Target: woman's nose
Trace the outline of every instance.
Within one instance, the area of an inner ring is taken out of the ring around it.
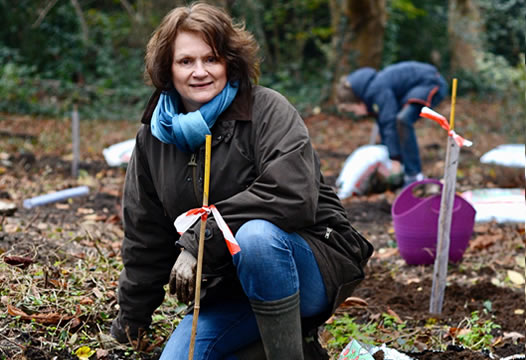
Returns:
[[[202,77],[207,75],[207,70],[205,69],[204,64],[200,61],[199,61],[195,63],[197,64],[196,65],[194,69],[193,76],[198,77]]]

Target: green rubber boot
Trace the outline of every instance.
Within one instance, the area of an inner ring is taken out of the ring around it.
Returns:
[[[303,360],[302,337],[299,298],[299,292],[288,297],[273,301],[261,301],[251,300],[250,302],[256,318],[267,360]]]

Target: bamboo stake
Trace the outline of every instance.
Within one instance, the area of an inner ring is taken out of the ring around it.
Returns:
[[[434,266],[433,280],[429,311],[433,314],[441,314],[446,284],[447,271],[450,241],[450,234],[452,219],[452,213],[454,202],[456,179],[460,148],[451,136],[448,136],[444,182],[444,186],[442,192],[439,217],[436,254]],[[456,93],[457,79],[453,79],[452,90],[452,103],[450,121],[450,127],[452,128],[454,121],[454,108]]]
[[[454,130],[455,111],[456,99],[457,82],[457,78],[453,78],[452,83],[452,90],[451,105],[450,124],[450,129],[453,130]]]
[[[199,240],[198,257],[197,262],[196,285],[192,326],[191,338],[188,359],[193,360],[197,322],[199,314],[202,271],[203,256],[204,250],[204,242],[206,226],[206,218],[201,218],[201,224]],[[205,170],[204,179],[203,202],[203,206],[208,206],[209,192],[210,165],[211,153],[211,135],[206,135],[205,156]]]

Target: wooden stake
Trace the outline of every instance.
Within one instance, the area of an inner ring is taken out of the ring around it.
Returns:
[[[447,278],[447,269],[449,257],[450,235],[456,183],[456,178],[460,148],[451,136],[448,136],[444,182],[444,186],[442,192],[439,217],[436,254],[434,266],[433,280],[429,311],[433,314],[441,314]],[[454,120],[454,107],[456,95],[456,89],[457,81],[453,78],[452,95],[452,104],[450,122],[450,127],[452,127]]]
[[[376,122],[377,121],[375,121],[372,126],[371,132],[369,140],[369,145],[375,145],[376,143],[377,137],[379,132],[379,128]]]
[[[201,286],[202,270],[204,247],[204,242],[206,226],[206,219],[202,218],[200,232],[197,264],[196,283],[196,287],[194,305],[191,338],[188,359],[193,360],[198,317],[200,308],[200,298]],[[209,192],[210,165],[211,153],[211,135],[206,135],[205,156],[205,166],[203,198],[203,206],[208,206]]]
[[[78,108],[77,104],[73,104],[72,121],[72,149],[73,153],[72,168],[72,177],[77,178],[78,176],[78,167],[80,155],[79,148],[80,141],[79,134],[79,119]]]

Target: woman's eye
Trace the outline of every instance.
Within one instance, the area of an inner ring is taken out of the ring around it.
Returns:
[[[179,59],[179,63],[183,65],[186,65],[191,64],[191,59],[185,58],[180,60]]]
[[[217,61],[216,57],[212,56],[211,56],[207,58],[207,62],[211,63],[215,63]]]

